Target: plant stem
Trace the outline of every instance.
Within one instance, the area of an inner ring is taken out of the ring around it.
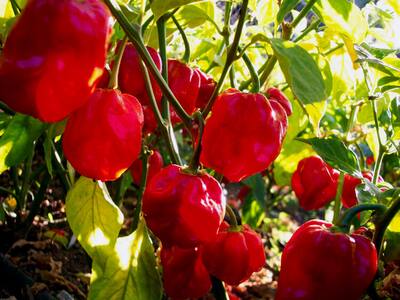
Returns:
[[[167,98],[169,102],[173,105],[178,115],[182,120],[187,128],[190,128],[191,122],[191,117],[186,112],[180,104],[169,87],[167,83],[162,76],[159,71],[147,49],[144,44],[141,34],[141,30],[136,26],[131,25],[129,21],[124,14],[118,4],[115,0],[103,0],[108,7],[113,15],[117,20],[121,27],[124,31],[130,40],[134,45],[139,54],[153,76],[159,85],[163,93]]]
[[[400,209],[400,197],[398,196],[397,196],[392,204],[377,222],[376,226],[375,235],[374,233],[373,241],[375,245],[378,252],[378,258],[379,256],[381,251],[383,239],[386,230],[392,220],[399,211]]]
[[[189,165],[189,169],[193,171],[195,173],[197,173],[199,166],[199,162],[201,150],[201,146],[203,134],[204,126],[204,120],[200,111],[196,111],[193,116],[198,122],[199,129],[198,134],[197,144],[194,151],[192,158]],[[195,140],[194,143],[195,145]]]
[[[230,68],[233,63],[237,58],[237,52],[246,17],[247,13],[248,4],[249,0],[243,0],[239,19],[235,34],[234,39],[228,51],[226,61],[220,77],[216,87],[207,104],[205,108],[202,113],[205,120],[210,111],[222,86],[226,76]]]
[[[12,116],[15,115],[15,112],[4,103],[5,102],[0,101],[0,110],[1,110],[5,113]]]
[[[190,53],[191,55],[190,45],[187,37],[186,34],[181,26],[177,20],[174,15],[172,15],[172,19],[180,34],[184,43],[185,50],[182,58],[183,62],[188,63],[190,60]]]
[[[269,57],[267,61],[266,66],[260,77],[260,84],[263,85],[264,85],[267,79],[271,73],[277,61],[277,57],[274,55],[273,55]]]
[[[21,10],[21,8],[17,2],[15,1],[17,0],[10,0],[14,15],[16,16],[20,14]]]
[[[140,185],[137,197],[137,202],[136,207],[134,213],[132,224],[132,232],[136,230],[138,226],[140,218],[140,216],[142,208],[142,200],[146,185],[147,180],[148,168],[148,161],[150,153],[150,152],[145,145],[142,150],[141,161],[142,159],[142,171]]]
[[[260,89],[260,81],[258,77],[258,74],[255,69],[247,54],[243,53],[242,58],[246,65],[250,73],[253,85],[251,89],[251,92],[256,93],[258,93]]]
[[[110,89],[117,89],[118,87],[118,79],[120,66],[125,48],[127,43],[127,36],[125,36],[120,44],[118,49],[114,60],[114,64],[110,75],[110,79],[108,87]]]
[[[50,181],[51,177],[47,170],[46,171],[44,177],[41,182],[40,185],[39,189],[35,196],[30,210],[26,220],[25,221],[25,226],[30,226],[35,217],[39,210],[41,204],[44,198],[48,185]]]
[[[230,222],[231,228],[236,228],[238,227],[238,223],[236,217],[236,216],[232,208],[227,204],[226,207],[226,214],[228,215]]]
[[[295,18],[291,24],[291,25],[293,28],[297,26],[300,22],[307,14],[312,8],[314,5],[318,0],[310,0],[306,5],[300,12],[298,16]]]
[[[344,182],[344,174],[345,173],[341,172],[340,173],[337,190],[335,200],[334,206],[334,210],[333,223],[336,224],[339,220],[340,216],[341,204],[341,198]]]
[[[335,225],[337,225],[337,227],[343,228],[345,232],[349,232],[350,227],[353,219],[358,213],[367,210],[374,210],[380,212],[378,213],[382,213],[386,211],[386,206],[382,204],[371,204],[367,203],[365,204],[360,204],[352,207],[347,210],[340,219]]]
[[[320,19],[317,19],[313,21],[305,30],[301,32],[301,34],[294,39],[293,42],[298,42],[304,38],[304,37],[308,35],[308,33],[309,33],[315,29],[319,28],[318,27],[321,23]]]
[[[33,159],[35,152],[35,145],[34,145],[32,150],[29,154],[28,158],[26,160],[23,173],[24,175],[21,189],[19,197],[19,209],[21,210],[25,210],[26,206],[26,198],[28,193],[31,174],[32,172],[32,165]]]

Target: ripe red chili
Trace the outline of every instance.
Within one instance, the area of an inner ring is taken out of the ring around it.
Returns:
[[[207,121],[205,126],[202,144],[201,163],[223,175],[231,181],[237,182],[249,176],[253,175],[266,169],[275,160],[279,153],[286,133],[287,125],[287,116],[282,106],[275,101],[269,101],[264,95],[260,94],[243,93],[235,89],[229,89],[218,96],[212,110],[211,116]]]
[[[192,298],[196,299],[201,297],[209,291],[211,287],[211,283],[209,274],[204,265],[201,258],[201,249],[197,248],[184,249],[176,247],[168,248],[163,247],[161,251],[161,264],[163,268],[163,284],[166,294],[176,300]]]
[[[109,20],[110,13],[102,1],[94,0],[81,1],[75,0],[30,0],[27,4],[8,36],[0,60],[0,99],[17,112],[28,114],[46,122],[55,122],[63,119],[86,102],[93,91],[95,82],[101,75],[104,67],[108,40],[111,29]]]
[[[187,174],[179,165],[169,165],[156,174],[148,183],[143,198],[143,210],[144,216],[149,227],[158,238],[162,241],[164,246],[177,246],[185,248],[191,248],[215,238],[219,227],[224,217],[226,201],[220,184],[212,177],[206,173],[197,175]]]
[[[194,112],[200,86],[200,77],[198,73],[187,65],[177,60],[169,59],[168,62],[168,82],[171,89],[177,99],[188,114],[190,114]]]
[[[154,176],[156,174],[162,169],[164,163],[161,155],[157,150],[153,150],[151,155],[149,156],[148,161],[148,165],[147,182],[149,182]],[[132,177],[134,183],[138,185],[140,184],[142,173],[142,160],[139,159],[134,162],[130,168],[130,170]]]
[[[80,174],[90,178],[104,181],[115,180],[137,159],[141,149],[141,135],[143,123],[143,115],[141,106],[138,100],[134,97],[128,94],[122,94],[119,90],[97,89],[86,104],[71,115],[67,122],[62,142],[64,153],[67,159]]]
[[[279,278],[276,300],[286,300],[290,299],[313,300],[317,299],[332,300],[359,300],[362,296],[373,279],[377,270],[377,252],[372,242],[365,237],[354,233],[350,235],[338,232],[331,232],[332,224],[324,221],[316,220],[311,220],[302,225],[293,235],[285,247],[281,258],[281,270]]]
[[[149,105],[149,100],[148,95],[146,90],[146,86],[143,73],[141,68],[140,61],[140,56],[135,47],[131,43],[127,43],[122,57],[119,74],[119,82],[120,88],[122,92],[130,94],[134,96],[144,105]],[[160,72],[162,69],[162,65],[161,58],[157,51],[150,47],[146,47],[155,64]],[[161,100],[162,92],[160,88],[151,74],[149,74],[152,87],[154,95],[157,101]]]
[[[338,171],[335,170],[327,164],[318,156],[313,156],[302,159],[299,163],[296,170],[293,174],[291,182],[293,191],[294,191],[299,201],[299,205],[306,210],[313,210],[321,208],[331,201],[335,197],[337,188],[337,179]]]
[[[258,234],[247,225],[240,226],[239,230],[234,230],[230,229],[228,224],[224,222],[221,226],[216,239],[204,245],[203,258],[204,263],[207,269],[211,274],[230,285],[237,285],[249,278],[253,272],[259,271],[265,265],[265,254],[263,244]]]
[[[268,97],[270,101],[273,100],[277,101],[285,110],[288,116],[290,116],[292,113],[293,112],[291,104],[287,97],[283,94],[283,92],[276,88],[274,87],[272,87],[267,90]]]
[[[196,107],[202,109],[204,109],[208,102],[215,89],[217,84],[213,78],[205,73],[198,69],[194,70],[199,74],[200,78],[200,86],[198,96],[196,102]]]

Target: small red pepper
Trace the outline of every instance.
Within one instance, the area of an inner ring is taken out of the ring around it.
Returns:
[[[200,77],[198,72],[191,68],[187,65],[177,60],[169,59],[168,62],[168,82],[171,89],[178,101],[188,114],[190,114],[194,112],[200,86]]]
[[[148,183],[143,198],[143,213],[146,220],[147,224],[154,234],[162,241],[164,246],[178,246],[184,248],[191,248],[215,238],[219,227],[224,217],[225,211],[226,200],[220,185],[215,179],[206,173],[195,175],[187,173],[183,168],[177,165],[169,165],[156,174]]]
[[[55,122],[63,119],[72,112],[87,102],[94,89],[94,84],[101,75],[105,64],[106,52],[109,36],[111,32],[110,12],[102,1],[94,0],[81,1],[75,0],[29,0],[8,36],[0,60],[0,98],[15,111],[33,116],[45,122]]]
[[[161,155],[157,150],[153,150],[151,154],[148,159],[148,165],[147,182],[149,182],[154,176],[156,174],[162,169],[164,163]],[[134,162],[130,168],[130,170],[134,184],[140,185],[142,173],[142,160],[139,159]]]
[[[314,300],[318,299],[331,300],[359,300],[371,283],[377,270],[377,252],[374,245],[368,238],[354,233],[350,235],[339,232],[331,232],[332,224],[324,221],[316,220],[311,220],[299,227],[285,247],[281,259],[281,268],[275,300]]]
[[[64,153],[67,159],[71,164],[81,175],[98,180],[105,181],[115,180],[137,159],[141,149],[141,141],[143,121],[143,114],[141,106],[138,100],[134,97],[128,94],[122,94],[119,90],[97,89],[86,104],[71,115],[68,119],[64,133],[62,142]]]
[[[196,107],[202,109],[204,109],[208,102],[215,89],[217,84],[213,78],[200,70],[201,69],[195,69],[195,73],[196,72],[199,74],[200,78],[200,84],[199,93],[196,102]]]
[[[273,100],[277,101],[285,110],[288,116],[292,115],[293,112],[291,103],[290,102],[286,96],[285,97],[284,93],[277,88],[273,87],[272,87],[267,90],[267,94],[270,101]]]
[[[299,162],[296,170],[293,174],[291,182],[293,191],[294,191],[299,201],[299,205],[306,210],[315,210],[321,208],[331,201],[335,197],[337,188],[337,180],[338,172],[327,164],[318,156],[312,156],[303,159]]]
[[[209,274],[204,265],[201,258],[201,248],[196,248],[184,249],[176,247],[168,248],[163,247],[161,251],[161,263],[163,270],[163,284],[166,294],[174,300],[193,299],[199,298],[206,294],[211,289],[211,283]]]
[[[287,128],[287,114],[281,105],[275,101],[270,101],[262,94],[243,93],[235,89],[229,89],[223,93],[219,95],[212,109],[211,116],[206,122],[202,143],[201,162],[205,166],[213,169],[226,177],[231,181],[236,182],[262,171],[269,167],[279,154]]]
[[[146,89],[146,85],[144,77],[140,63],[141,58],[135,47],[131,43],[127,43],[122,58],[120,66],[119,75],[119,81],[120,88],[122,92],[130,94],[134,96],[144,105],[148,105],[150,104],[148,95]],[[161,58],[157,51],[150,47],[146,47],[159,71],[161,72],[162,66]],[[153,90],[154,95],[157,101],[160,101],[162,96],[162,92],[156,81],[149,71],[151,85]]]
[[[234,229],[230,229],[228,224],[224,222],[221,227],[215,240],[205,244],[203,254],[203,260],[206,267],[210,273],[226,283],[230,285],[237,285],[249,278],[253,272],[259,271],[264,265],[266,259],[263,244],[258,234],[247,225],[240,226],[238,230]]]

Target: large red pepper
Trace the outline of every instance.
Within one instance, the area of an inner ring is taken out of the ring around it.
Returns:
[[[211,287],[211,283],[209,274],[204,265],[201,258],[201,248],[196,248],[184,249],[176,247],[169,248],[163,247],[161,251],[161,264],[163,268],[163,284],[166,294],[175,300],[186,299],[196,299],[201,297],[209,291]]]
[[[211,274],[230,285],[237,285],[249,278],[253,272],[259,271],[265,265],[265,254],[263,244],[260,237],[248,225],[244,225],[237,229],[230,229],[226,223],[223,223],[215,240],[204,245],[203,258],[204,263],[207,269]]]
[[[148,183],[143,198],[143,210],[144,216],[149,227],[153,232],[163,243],[166,247],[175,246],[186,248],[194,247],[200,244],[208,241],[214,239],[225,214],[225,210],[226,200],[220,185],[215,179],[206,173],[197,175],[193,175],[185,172],[182,167],[175,165],[169,165],[156,174]]]
[[[0,99],[17,112],[28,114],[46,122],[53,122],[61,120],[85,103],[93,91],[96,80],[101,76],[105,61],[108,39],[111,29],[109,20],[110,13],[102,1],[94,0],[81,1],[75,0],[29,0],[7,38],[0,60]]]
[[[262,171],[269,167],[279,154],[287,128],[287,116],[283,107],[276,101],[270,101],[262,94],[243,93],[235,89],[229,89],[218,96],[212,110],[211,116],[207,121],[205,126],[202,144],[201,163],[223,175],[231,181],[236,182]]]
[[[141,106],[138,100],[134,97],[128,94],[122,94],[119,90],[97,89],[86,104],[71,115],[67,122],[62,142],[64,153],[67,159],[71,164],[80,174],[90,178],[104,181],[115,180],[137,159],[141,149],[141,141],[143,121],[143,114]]]
[[[293,191],[294,191],[299,201],[299,205],[306,210],[313,210],[322,208],[335,197],[337,188],[337,180],[338,172],[327,164],[318,156],[313,156],[302,159],[299,163],[296,170],[293,174],[291,182]]]
[[[148,165],[147,182],[149,182],[154,176],[156,174],[162,169],[164,163],[161,155],[157,150],[153,150],[151,155],[149,156],[148,161]],[[138,185],[140,184],[143,169],[142,168],[142,160],[139,159],[134,162],[130,168],[130,172],[132,176],[133,182]]]
[[[290,116],[292,113],[293,112],[291,103],[290,102],[287,97],[283,94],[284,93],[277,88],[273,87],[272,87],[267,90],[268,99],[269,97],[270,101],[273,100],[277,101],[285,110],[288,116]]]
[[[140,62],[141,59],[139,54],[135,48],[131,43],[127,43],[122,58],[120,66],[119,75],[119,82],[120,88],[122,92],[130,94],[134,96],[144,105],[148,105],[150,104],[148,95],[146,90],[146,86],[143,73]],[[157,51],[151,47],[147,47],[147,51],[148,50],[155,64],[161,73],[162,65],[161,58]],[[152,87],[154,95],[157,101],[160,101],[162,96],[162,92],[156,81],[153,76],[149,73]]]
[[[311,220],[302,225],[293,235],[285,247],[281,258],[281,270],[279,278],[276,300],[315,300],[319,299],[330,300],[360,300],[365,291],[372,281],[377,270],[377,252],[374,245],[368,238],[354,233],[350,235],[339,232],[331,232],[332,224],[324,221],[316,220]]]

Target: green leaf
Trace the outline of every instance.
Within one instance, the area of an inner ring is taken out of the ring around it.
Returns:
[[[112,253],[108,256],[103,275],[93,280],[89,292],[88,299],[127,300],[154,300],[161,299],[162,295],[162,285],[159,273],[156,266],[156,261],[153,247],[145,223],[141,220],[136,231],[126,237],[118,238]],[[95,267],[97,262],[94,262]]]
[[[283,0],[279,9],[277,16],[277,23],[282,23],[283,20],[286,14],[290,12],[300,1],[301,0]]]
[[[16,114],[6,128],[4,133],[0,140],[0,173],[12,166],[22,163],[24,160],[33,149],[35,140],[37,140],[42,133],[46,126],[45,124],[34,118],[24,115]]]
[[[206,2],[197,4],[184,6],[182,9],[180,9],[177,15],[178,20],[181,26],[184,28],[186,27],[195,28],[201,25],[207,21],[214,23],[214,15],[215,3],[210,1]]]
[[[112,200],[107,190],[105,183],[93,181],[93,180],[82,176],[69,191],[66,198],[66,213],[69,224],[73,232],[82,246],[92,259],[96,261],[104,269],[108,251],[114,247],[123,222],[123,217],[122,213]]]
[[[255,196],[258,203],[261,208],[265,208],[266,206],[265,199],[266,191],[265,182],[263,178],[260,173],[257,174],[252,176],[248,178],[243,181],[246,185],[250,187],[254,196]]]
[[[53,177],[52,157],[53,154],[52,141],[48,134],[46,134],[45,140],[43,144],[44,154],[46,165],[48,171],[51,177]]]
[[[150,7],[153,12],[155,19],[156,20],[157,20],[163,15],[170,10],[176,8],[181,7],[181,6],[196,2],[200,2],[202,0],[167,0],[169,1],[163,0],[153,0],[150,5]]]
[[[344,35],[352,40],[356,43],[362,42],[366,35],[368,30],[368,24],[366,19],[361,12],[361,11],[353,2],[346,0],[319,0],[315,6],[324,22],[331,30]]]
[[[360,171],[360,167],[355,153],[348,148],[346,146],[343,142],[336,137],[332,137],[328,138],[324,138],[298,139],[310,144],[312,147],[322,159],[333,167],[344,172],[356,177],[362,178],[362,175]]]
[[[271,39],[270,41],[275,54],[278,58],[279,63],[287,81],[296,97],[304,104],[307,104],[324,101],[326,98],[326,92],[323,78],[318,66],[310,54],[305,50],[292,42],[279,39]]]

